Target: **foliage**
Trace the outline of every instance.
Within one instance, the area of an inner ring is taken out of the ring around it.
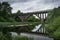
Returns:
[[[22,12],[19,10],[18,9],[17,14],[20,14]]]
[[[0,22],[6,22],[7,20],[0,16]]]
[[[0,4],[0,22],[12,22],[13,20],[11,11],[12,9],[13,8],[9,6],[11,5],[7,2],[3,2],[1,3]]]
[[[9,6],[11,5],[7,2],[3,2],[1,3],[0,4],[0,22],[14,22],[15,20],[12,16],[12,11],[11,13],[12,7]]]
[[[54,18],[60,16],[60,7],[56,8],[53,9],[53,10],[49,12],[47,19],[46,23],[47,22],[48,23],[53,22]]]
[[[39,22],[41,21],[33,16],[31,16],[26,20],[29,22]]]
[[[3,32],[0,32],[0,40],[12,40],[11,34],[9,33],[4,34]]]
[[[19,22],[23,22],[22,21],[18,16],[17,18],[16,16],[15,21]]]
[[[3,2],[1,3],[0,4],[1,8],[0,9],[0,16],[5,17],[9,17],[7,16],[11,14],[11,9],[13,8],[11,8],[9,3],[7,2]]]
[[[46,30],[50,37],[54,37],[55,40],[60,40],[60,7],[58,8],[53,9],[52,13],[51,11],[50,14],[49,13],[48,17],[46,22],[48,23],[46,26]]]

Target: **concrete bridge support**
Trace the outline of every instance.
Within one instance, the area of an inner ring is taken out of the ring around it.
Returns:
[[[42,15],[41,21],[42,27],[42,33],[46,33],[45,30],[45,19],[47,15],[45,14],[47,13],[43,14]]]
[[[38,16],[41,21],[42,27],[36,32],[40,32],[40,29],[42,33],[45,33],[45,19],[47,15],[46,14],[48,13],[39,13],[41,14],[36,14],[36,16]]]

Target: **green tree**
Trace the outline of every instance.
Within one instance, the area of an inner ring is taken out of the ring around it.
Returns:
[[[22,13],[19,9],[15,14],[15,21],[19,22],[23,22],[22,21],[19,17],[19,15],[23,14]]]
[[[16,18],[15,16],[15,21],[19,22],[23,22],[22,21],[18,16]]]
[[[20,14],[22,12],[19,10],[18,9],[17,14]]]
[[[54,37],[55,40],[60,40],[59,36],[60,38],[60,10],[59,12],[60,8],[60,7],[53,9],[49,14],[46,22],[48,23],[46,26],[46,30],[50,37]]]
[[[9,6],[11,5],[7,2],[4,2],[0,3],[0,22],[12,22],[16,20],[14,19],[11,11],[12,9],[13,8]]]
[[[11,9],[13,8],[11,8],[9,3],[7,2],[2,2],[2,16],[7,17],[10,15],[11,15]]]

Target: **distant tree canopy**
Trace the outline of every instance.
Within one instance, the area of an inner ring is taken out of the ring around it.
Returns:
[[[46,25],[46,30],[49,35],[49,36],[54,37],[55,40],[60,40],[60,7],[53,9],[49,14],[47,18],[47,21],[45,21],[49,24]]]

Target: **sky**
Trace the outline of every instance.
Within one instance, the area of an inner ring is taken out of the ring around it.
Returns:
[[[12,8],[13,8],[12,11],[14,13],[18,11],[19,10],[24,13],[28,12],[32,12],[44,10],[52,9],[56,7],[60,6],[60,0],[0,0],[0,2],[1,2],[5,1],[10,3]]]

